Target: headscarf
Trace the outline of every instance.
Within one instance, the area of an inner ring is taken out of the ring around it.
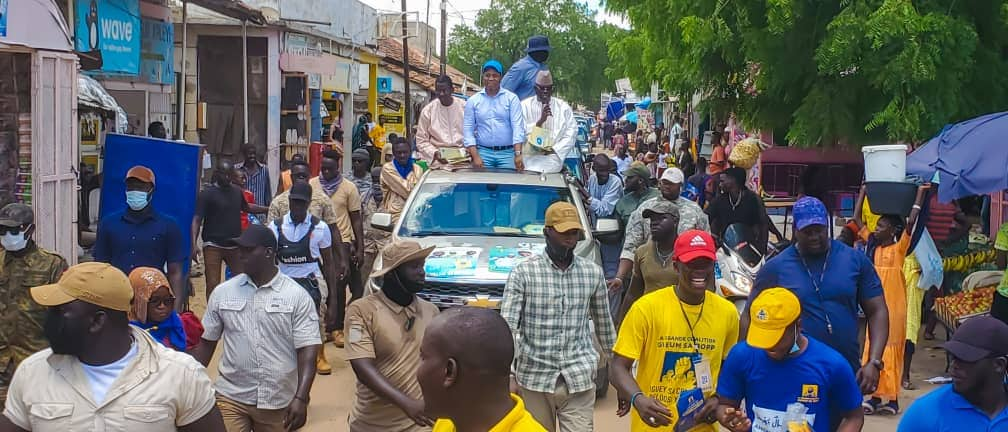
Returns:
[[[176,312],[172,310],[167,318],[161,322],[148,321],[147,317],[148,303],[152,294],[162,287],[166,287],[170,295],[175,296],[165,275],[160,270],[149,267],[137,267],[130,273],[129,278],[134,291],[132,307],[129,313],[129,318],[131,324],[147,331],[153,339],[166,346],[182,352],[187,348],[186,336],[182,321]]]
[[[415,162],[414,158],[410,157],[405,166],[400,166],[397,160],[393,159],[392,163],[395,168],[401,177],[404,179],[408,178],[408,177],[413,170],[413,167]]]
[[[331,196],[338,190],[339,186],[343,179],[342,175],[338,175],[331,179],[327,179],[323,176],[320,175],[318,178],[323,190],[327,196]]]

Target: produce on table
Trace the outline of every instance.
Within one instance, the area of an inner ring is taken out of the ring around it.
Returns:
[[[994,292],[997,286],[993,285],[965,291],[952,295],[935,299],[934,309],[943,322],[954,327],[958,325],[959,321],[971,316],[985,314],[990,312]]]

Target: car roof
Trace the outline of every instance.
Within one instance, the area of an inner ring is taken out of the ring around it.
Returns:
[[[519,172],[507,169],[486,169],[473,168],[469,169],[458,169],[453,171],[445,170],[433,170],[429,171],[422,183],[489,183],[516,185],[545,186],[549,187],[564,188],[568,186],[564,175],[560,173],[541,174],[532,172]]]

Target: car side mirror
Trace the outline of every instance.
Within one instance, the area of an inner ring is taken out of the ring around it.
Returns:
[[[394,225],[392,215],[388,213],[374,213],[371,218],[371,226],[379,230],[388,232],[392,231]]]
[[[610,218],[603,218],[596,221],[596,226],[594,232],[596,234],[610,234],[618,232],[620,227],[618,220]]]

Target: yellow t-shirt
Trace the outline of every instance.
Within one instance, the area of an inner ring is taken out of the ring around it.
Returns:
[[[622,324],[614,349],[614,353],[638,361],[636,380],[644,394],[661,402],[673,413],[671,425],[663,428],[652,428],[643,422],[635,409],[632,410],[631,431],[672,431],[678,418],[676,406],[680,393],[696,388],[693,358],[694,349],[686,316],[693,325],[693,334],[703,358],[710,363],[712,382],[716,385],[722,362],[739,338],[739,316],[734,304],[711,292],[707,292],[704,303],[696,306],[682,303],[682,310],[675,289],[661,289],[643,296],[629,310]],[[717,432],[717,426],[712,424],[699,424],[689,432]],[[708,398],[714,391],[704,393]]]
[[[511,397],[515,404],[514,408],[492,428],[487,432],[546,432],[546,429],[532,417],[532,416],[525,408],[524,401],[518,396],[512,393]],[[432,432],[454,432],[457,430],[451,420],[445,419],[439,419],[435,424]]]
[[[376,124],[369,133],[370,138],[371,137],[373,145],[379,150],[383,149],[386,142],[386,130],[382,125]]]

